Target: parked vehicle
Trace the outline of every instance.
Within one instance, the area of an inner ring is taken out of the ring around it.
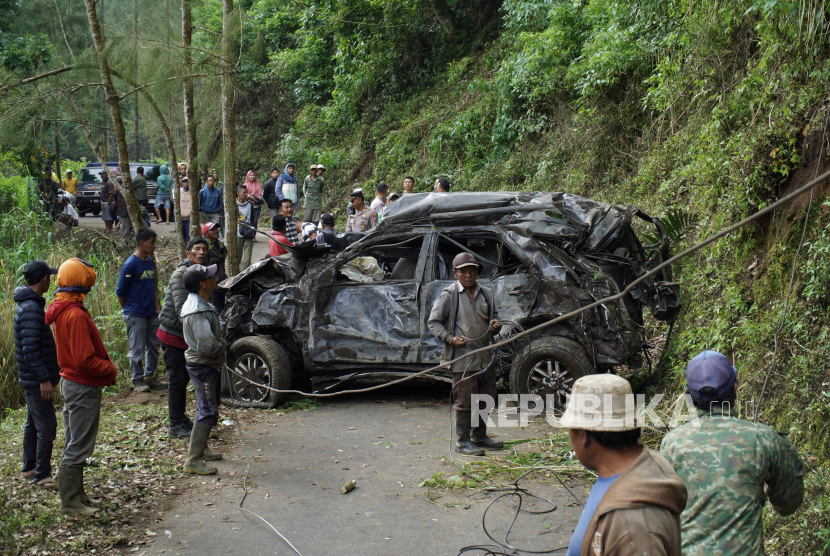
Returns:
[[[82,168],[78,177],[79,182],[76,194],[77,200],[77,209],[80,216],[85,216],[89,212],[98,217],[101,211],[101,200],[99,194],[102,181],[100,175],[101,163],[89,163],[86,167]],[[145,170],[144,174],[148,185],[148,202],[156,198],[157,186],[157,179],[160,174],[159,169],[161,165],[149,163],[130,163],[131,178],[135,178],[137,174],[136,170],[139,166],[143,166]],[[107,162],[107,167],[111,169],[118,169],[119,162]]]
[[[459,252],[472,253],[482,266],[478,282],[493,290],[501,320],[513,322],[501,334],[536,325],[618,292],[669,256],[668,239],[659,221],[630,205],[614,206],[564,193],[431,193],[406,195],[391,208],[376,229],[349,245],[348,237],[328,235],[326,248],[306,242],[290,249],[290,254],[262,261],[220,284],[227,293],[226,308],[222,315],[223,331],[230,345],[228,361],[233,372],[225,376],[229,395],[243,405],[266,407],[280,402],[282,395],[252,385],[236,374],[280,390],[310,378],[330,384],[356,378],[397,378],[438,365],[442,347],[426,327],[430,310],[439,293],[454,281],[450,263]],[[549,327],[513,345],[500,356],[500,373],[513,393],[555,394],[558,406],[564,403],[573,381],[584,374],[608,371],[622,365],[641,367],[645,335],[643,308],[648,307],[657,320],[673,322],[680,308],[679,293],[668,268],[657,278],[644,282],[618,303],[610,303]],[[656,230],[657,244],[644,246],[633,228],[634,224]],[[426,378],[450,381],[449,370],[427,374]],[[333,252],[333,244],[347,245],[341,252]]]

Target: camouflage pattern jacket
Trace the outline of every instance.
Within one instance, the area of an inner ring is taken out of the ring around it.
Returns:
[[[762,511],[765,500],[764,487],[768,486],[768,497],[774,509],[782,515],[790,515],[801,505],[804,492],[803,480],[804,467],[797,453],[785,437],[778,434],[770,427],[737,418],[736,409],[723,409],[719,406],[711,411],[698,410],[699,427],[692,421],[671,431],[662,441],[660,451],[669,461],[688,488],[688,502],[681,516],[682,551],[684,556],[764,555],[762,520]]]

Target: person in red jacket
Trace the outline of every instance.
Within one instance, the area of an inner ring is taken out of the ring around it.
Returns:
[[[269,242],[269,253],[271,257],[276,257],[288,253],[288,251],[283,245],[294,245],[286,236],[285,234],[287,223],[286,219],[283,215],[279,214],[272,218],[272,232],[271,236],[274,240]]]
[[[53,325],[61,380],[61,392],[64,400],[63,415],[65,430],[65,445],[58,478],[62,515],[93,515],[97,510],[94,500],[85,495],[83,484],[83,467],[93,451],[99,426],[101,397],[103,388],[116,383],[117,369],[108,354],[97,329],[82,301],[95,283],[97,276],[92,266],[77,258],[66,260],[60,267],[57,276],[58,289],[55,298],[46,311],[45,323]]]

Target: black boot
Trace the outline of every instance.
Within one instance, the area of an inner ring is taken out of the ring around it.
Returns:
[[[478,426],[472,428],[471,441],[474,445],[484,449],[497,450],[503,448],[504,444],[503,442],[491,438],[487,436],[486,416],[483,416]]]
[[[471,411],[455,411],[456,421],[456,432],[458,439],[456,443],[456,452],[468,455],[479,456],[484,455],[484,451],[473,444],[470,439],[471,425]]]

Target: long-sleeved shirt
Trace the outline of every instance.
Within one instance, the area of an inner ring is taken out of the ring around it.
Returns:
[[[204,187],[199,192],[199,207],[200,211],[209,214],[221,213],[224,207],[222,193],[219,188],[214,186],[215,187]]]

